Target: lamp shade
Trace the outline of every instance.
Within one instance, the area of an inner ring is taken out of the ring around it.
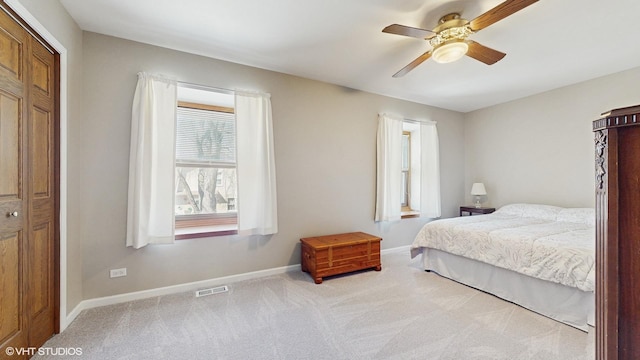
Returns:
[[[485,187],[483,183],[473,183],[471,191],[471,195],[481,196],[482,195],[487,195]]]
[[[432,56],[435,61],[439,63],[448,63],[456,61],[463,57],[467,53],[468,49],[468,44],[463,41],[455,40],[457,41],[450,41],[443,44],[434,49],[432,53]]]

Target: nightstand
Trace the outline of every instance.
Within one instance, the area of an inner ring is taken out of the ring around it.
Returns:
[[[495,208],[483,207],[477,208],[474,206],[461,206],[460,209],[460,216],[465,216],[465,214],[470,216],[473,215],[489,214],[492,213],[496,210]]]

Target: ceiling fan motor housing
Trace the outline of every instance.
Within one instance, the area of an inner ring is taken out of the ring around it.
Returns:
[[[443,16],[440,20],[441,24],[432,30],[437,34],[429,39],[429,43],[434,49],[444,44],[454,42],[463,41],[470,35],[474,33],[469,26],[469,21],[465,19],[460,18],[459,14],[454,13]]]

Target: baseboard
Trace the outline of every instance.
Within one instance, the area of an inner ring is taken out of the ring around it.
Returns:
[[[203,288],[212,287],[253,279],[296,271],[300,271],[300,264],[286,266],[217,278],[146,290],[98,298],[83,300],[67,315],[66,320],[65,329],[84,310],[104,306],[111,305],[165,295],[197,290]],[[410,245],[381,250],[381,255],[402,252],[409,252]]]
[[[394,253],[405,252],[408,254],[409,254],[411,246],[412,245],[405,245],[407,246],[403,246],[387,249],[385,249],[381,250],[381,255],[384,255]]]
[[[77,317],[83,310],[87,309],[88,308],[84,305],[85,301],[81,301],[78,305],[76,305],[72,311],[68,314],[67,314],[66,318],[63,318],[65,323],[61,325],[60,332],[63,332]]]

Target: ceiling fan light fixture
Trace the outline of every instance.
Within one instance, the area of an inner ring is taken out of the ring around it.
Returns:
[[[436,62],[441,63],[448,63],[456,61],[463,57],[467,53],[468,49],[468,44],[464,41],[450,41],[452,42],[447,42],[435,48],[432,53],[432,57]]]

